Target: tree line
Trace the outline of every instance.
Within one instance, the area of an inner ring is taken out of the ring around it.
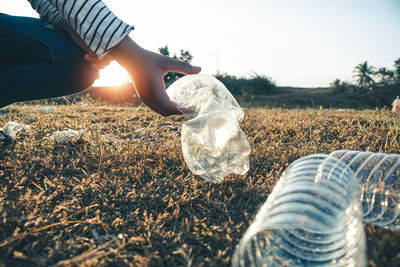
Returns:
[[[390,106],[394,98],[400,94],[400,58],[394,61],[393,68],[382,67],[378,68],[369,64],[368,61],[358,64],[353,71],[353,80],[350,82],[335,79],[325,91],[317,97],[330,97],[333,106],[339,105],[351,99],[353,104],[358,107],[377,107]],[[246,77],[239,77],[225,73],[218,73],[213,75],[226,86],[235,97],[247,97],[261,95],[279,94],[281,90],[276,85],[270,77],[254,73]],[[181,49],[179,54],[171,54],[167,45],[164,47],[159,48],[159,53],[185,62],[191,63],[193,57],[189,51]],[[184,75],[177,73],[169,73],[164,77],[167,87]]]
[[[353,82],[346,82],[339,79],[334,80],[331,84],[331,88],[335,90],[340,93],[354,93],[358,95],[372,92],[381,91],[396,90],[400,89],[400,58],[394,61],[394,68],[392,69],[385,67],[377,68],[366,61],[357,65],[353,71]]]

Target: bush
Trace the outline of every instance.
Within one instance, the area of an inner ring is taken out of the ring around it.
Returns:
[[[255,73],[248,78],[246,77],[237,77],[232,75],[224,74],[218,74],[214,76],[222,82],[235,97],[240,96],[263,95],[271,94],[276,88],[275,84],[269,77]]]

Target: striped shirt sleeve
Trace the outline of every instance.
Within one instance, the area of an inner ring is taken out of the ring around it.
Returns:
[[[51,13],[55,17],[48,17],[50,22],[59,21],[58,16],[64,18],[90,49],[100,57],[104,56],[112,48],[122,41],[134,28],[116,17],[101,0],[28,0],[31,2],[45,2],[50,4],[58,12]],[[39,13],[42,16],[38,9],[35,8]]]
[[[63,16],[46,0],[28,0],[30,3],[33,9],[35,9],[39,14],[41,19],[50,23],[54,24],[58,24],[63,18]]]

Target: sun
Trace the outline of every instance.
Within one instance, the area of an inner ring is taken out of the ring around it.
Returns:
[[[100,78],[96,80],[93,84],[93,86],[117,86],[126,84],[130,79],[128,72],[115,61],[112,61],[107,67],[101,70],[100,71]]]

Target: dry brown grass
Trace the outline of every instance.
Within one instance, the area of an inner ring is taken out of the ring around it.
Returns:
[[[38,113],[35,106],[11,106],[8,113],[0,115],[0,126],[10,120],[31,125],[31,132],[20,135],[12,146],[0,148],[0,266],[40,265],[79,266],[115,265],[186,266],[228,266],[236,245],[251,222],[260,206],[266,199],[285,168],[296,159],[312,153],[328,153],[341,148],[377,152],[400,153],[400,117],[387,111],[340,112],[331,110],[318,110],[252,109],[246,110],[246,118],[242,126],[252,147],[251,167],[246,176],[229,176],[222,184],[211,184],[191,174],[185,165],[180,146],[180,127],[184,118],[180,116],[163,118],[144,108],[124,108],[118,113],[115,107],[91,105],[85,108],[78,105],[57,106],[55,113]],[[400,233],[367,226],[369,266],[395,266],[400,260]],[[85,130],[83,139],[71,145],[59,145],[49,138],[52,132],[66,127]]]

